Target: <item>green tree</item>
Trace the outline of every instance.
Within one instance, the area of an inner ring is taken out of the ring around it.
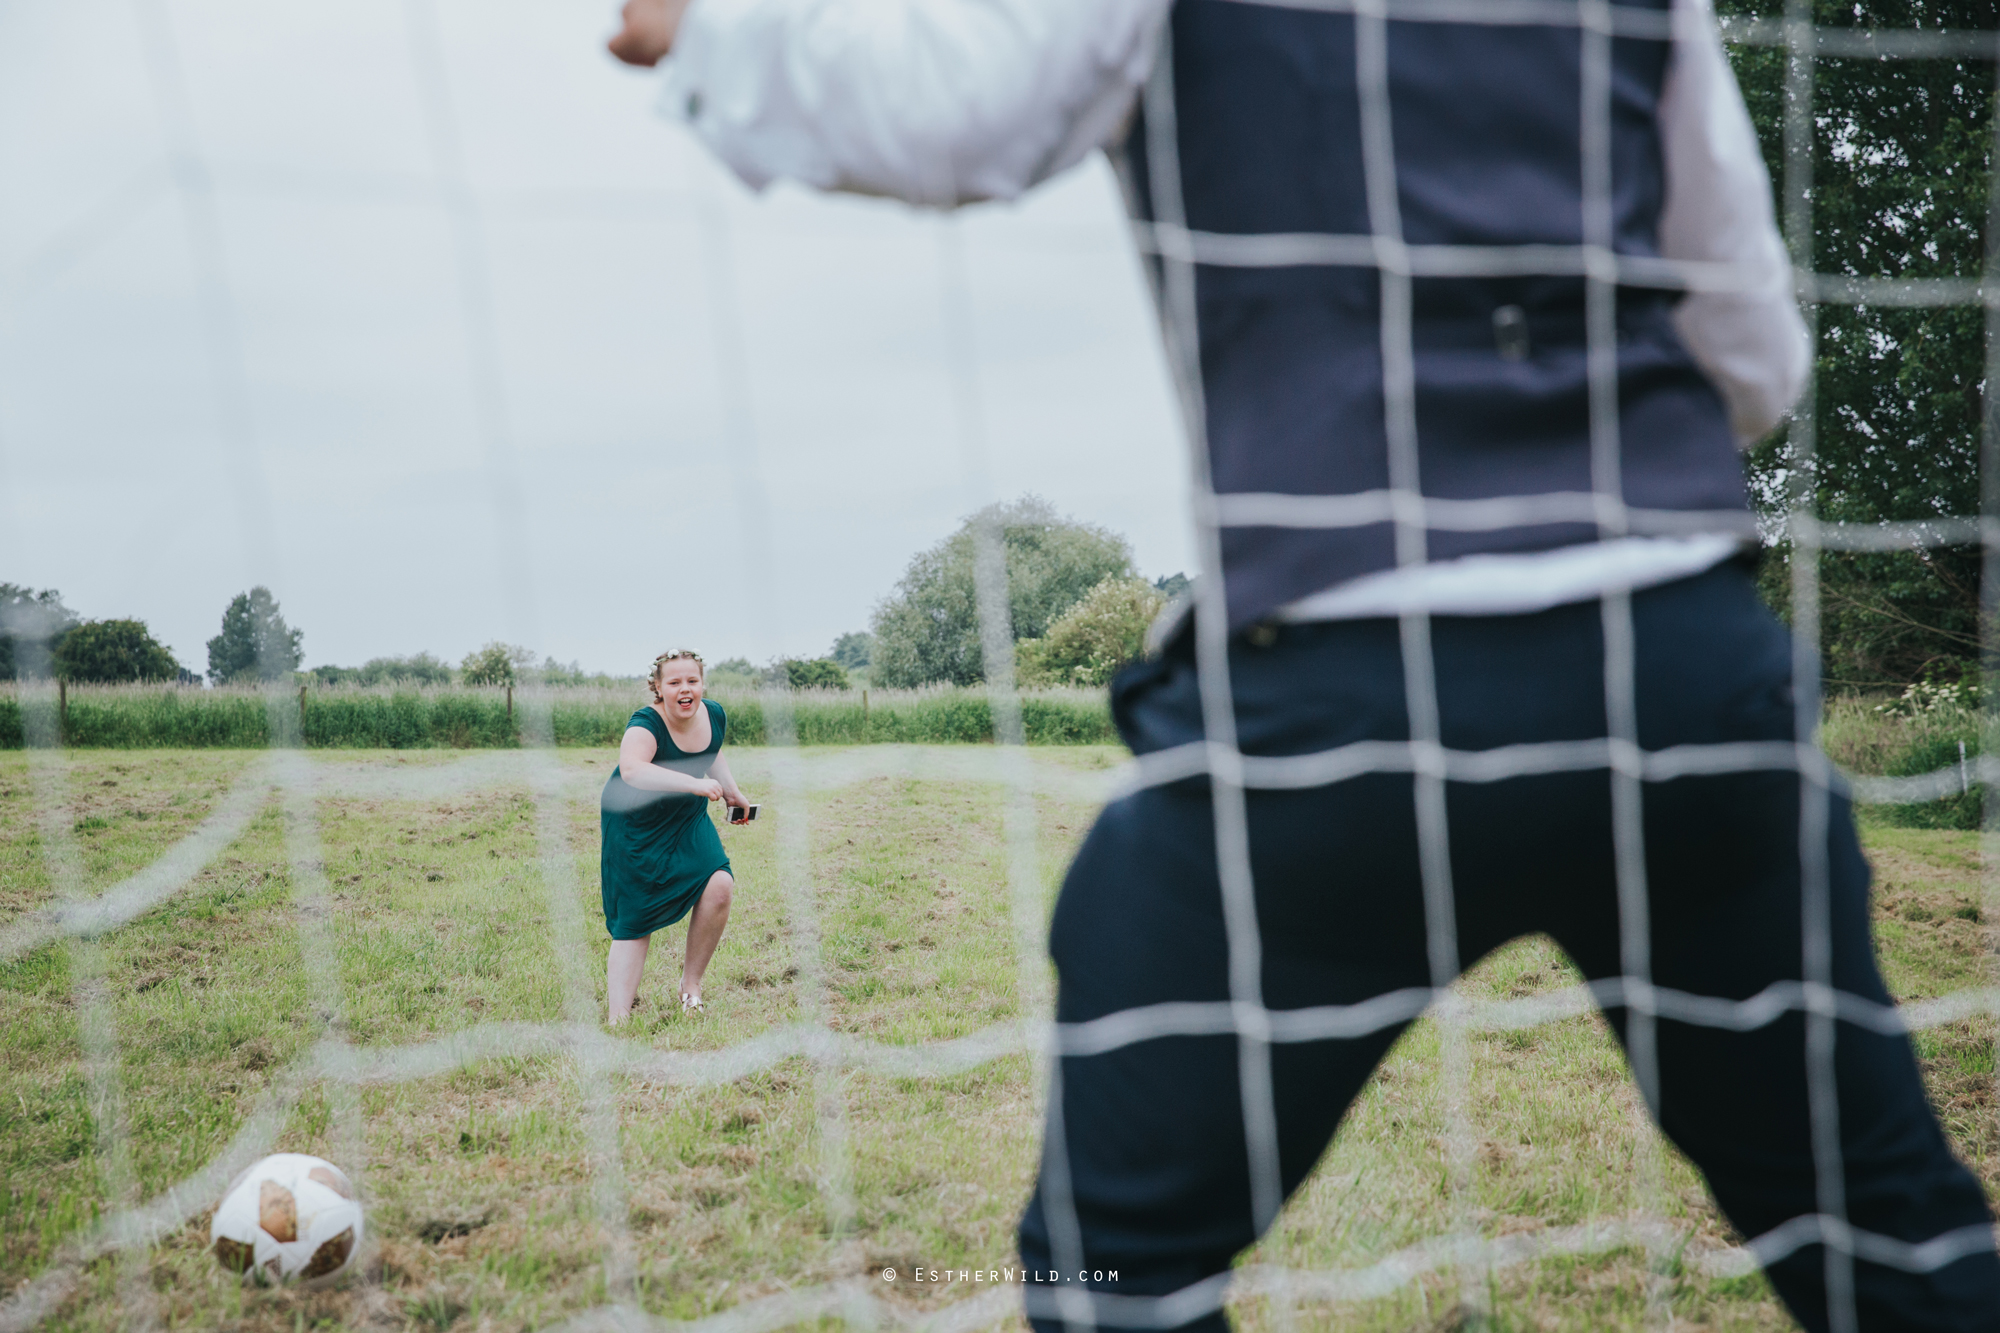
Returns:
[[[215,684],[278,679],[297,669],[302,659],[302,631],[287,626],[278,603],[268,589],[260,585],[235,597],[224,612],[220,634],[207,642],[208,676]]]
[[[829,654],[832,660],[849,670],[865,668],[870,665],[873,647],[873,636],[864,630],[840,635],[836,640]]]
[[[10,583],[0,583],[0,679],[12,679],[38,670],[45,675],[48,670],[48,656],[63,637],[80,619],[62,602],[60,593],[53,589],[36,590]]]
[[[1041,637],[1053,621],[1108,576],[1131,575],[1131,550],[1122,538],[1102,528],[1062,517],[1045,500],[1029,495],[1017,501],[995,505],[965,520],[954,534],[914,558],[893,594],[875,609],[870,672],[876,685],[894,688],[936,683],[971,684],[984,680],[975,577],[975,536],[981,524],[996,531],[1003,551],[1007,583],[1010,640]]]
[[[823,688],[828,689],[847,689],[850,683],[847,670],[830,656],[814,659],[782,659],[773,665],[777,681],[792,690]]]
[[[1158,587],[1138,578],[1111,576],[1098,583],[1083,599],[1060,615],[1042,638],[1021,640],[1016,646],[1018,683],[1028,687],[1060,685],[1099,686],[1108,683],[1113,673],[1143,651],[1146,630],[1167,600]]]
[[[54,652],[54,672],[63,680],[82,683],[118,683],[135,681],[176,680],[184,673],[168,649],[155,640],[143,622],[132,618],[83,622],[64,634]]]
[[[535,662],[535,654],[528,648],[493,640],[466,656],[461,663],[460,671],[462,682],[470,686],[513,686]]]
[[[1843,521],[1920,520],[1979,512],[1978,458],[1984,349],[1981,312],[1975,307],[1928,309],[1829,304],[1818,307],[1814,458],[1805,459],[1795,429],[1782,429],[1749,457],[1752,492],[1778,536],[1793,484],[1810,486],[1821,517]],[[1911,279],[1979,276],[1985,250],[1994,114],[1994,68],[1992,60],[1821,59],[1815,65],[1812,266],[1820,273]],[[1823,651],[1830,685],[1859,687],[1908,682],[1942,660],[1969,658],[1977,649],[1980,556],[1976,547],[1920,552],[1831,554],[1821,557]],[[1814,18],[1821,25],[1915,29],[1993,27],[1991,0],[1817,0]],[[1785,53],[1779,48],[1736,46],[1730,50],[1774,180],[1782,196]],[[1789,610],[1789,548],[1780,541],[1763,570],[1766,595],[1781,612]],[[1723,0],[1724,13],[1766,12],[1770,6]]]

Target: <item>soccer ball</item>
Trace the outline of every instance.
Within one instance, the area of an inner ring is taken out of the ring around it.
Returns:
[[[359,1248],[363,1235],[363,1210],[347,1177],[332,1164],[307,1154],[281,1153],[265,1157],[237,1176],[226,1192],[211,1222],[211,1245],[221,1265],[235,1273],[279,1281],[328,1277],[343,1270]]]

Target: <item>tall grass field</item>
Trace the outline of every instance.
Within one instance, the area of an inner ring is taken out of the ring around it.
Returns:
[[[531,708],[547,708],[555,745],[614,746],[633,712],[648,701],[642,685],[628,687],[554,687],[538,697],[497,688],[420,688],[308,687],[305,691],[134,685],[69,687],[60,706],[45,687],[38,706],[59,709],[62,740],[71,747],[128,749],[269,746],[272,740],[314,748],[415,749],[520,746]],[[995,739],[991,705],[984,689],[936,687],[912,690],[808,690],[789,693],[784,697],[795,739],[802,744],[922,744],[987,743]],[[1025,734],[1029,744],[1104,744],[1115,740],[1104,692],[1054,687],[1020,694]],[[770,706],[761,694],[719,691],[711,696],[729,712],[731,744],[760,745],[768,741]],[[24,745],[23,691],[0,685],[0,750]]]
[[[330,1156],[359,1179],[372,1234],[353,1271],[327,1288],[243,1286],[206,1252],[210,1191],[169,1214],[153,1243],[96,1257],[47,1306],[46,1330],[169,1328],[515,1331],[558,1327],[605,1305],[607,1253],[627,1255],[642,1309],[671,1321],[738,1312],[738,1330],[776,1329],[760,1312],[787,1293],[858,1289],[907,1319],[959,1310],[958,1333],[1024,1325],[975,1280],[911,1283],[912,1270],[981,1273],[1014,1264],[1013,1233],[1038,1153],[1035,1072],[1025,1053],[971,1060],[948,1076],[922,1077],[787,1057],[704,1083],[590,1071],[578,1051],[501,1039],[478,1058],[333,1084],[302,1063],[332,1033],[375,1062],[433,1043],[564,1021],[566,992],[602,1016],[605,939],[598,899],[595,794],[614,758],[609,748],[491,755],[356,749],[277,757],[310,772],[309,798],[268,797],[186,886],[129,922],[91,938],[41,944],[0,964],[0,1294],[40,1277],[99,1222],[197,1172],[273,1104],[277,1148]],[[764,818],[724,834],[739,879],[732,920],[709,977],[707,1015],[683,1018],[673,1001],[682,927],[657,936],[636,1021],[609,1034],[621,1058],[699,1060],[810,1019],[844,1037],[905,1047],[969,1036],[1018,1019],[1050,975],[1037,943],[1024,958],[1011,918],[1008,792],[991,749],[869,746],[744,749],[733,764]],[[1704,1265],[1734,1238],[1690,1168],[1657,1140],[1605,1024],[1595,1016],[1471,1038],[1469,1121],[1476,1141],[1462,1216],[1453,1217],[1438,1028],[1422,1021],[1394,1049],[1278,1226],[1245,1263],[1357,1270],[1464,1224],[1493,1239],[1665,1212],[1680,1238],[1667,1256],[1666,1313],[1675,1328],[1783,1330],[1790,1323],[1763,1280]],[[170,852],[274,760],[243,749],[102,749],[0,754],[0,939],[57,900],[101,894]],[[1891,989],[1909,999],[1990,982],[1977,834],[1869,823],[1879,941]],[[1648,1328],[1648,1255],[1633,1246],[1500,1268],[1477,1280],[1498,1329]],[[1925,1078],[1955,1145],[1991,1189],[2000,1186],[1991,1019],[1978,1016],[1920,1035]],[[1123,752],[1080,744],[1030,750],[1033,888],[1043,914]],[[1251,1331],[1455,1329],[1461,1275],[1442,1261],[1405,1286],[1353,1300],[1238,1301],[1234,1317]],[[1522,998],[1577,980],[1547,941],[1527,938],[1482,961],[1460,984],[1475,997]],[[827,1330],[857,1322],[836,1301],[803,1322]],[[1649,1198],[1639,1162],[1663,1151],[1665,1184]],[[531,798],[531,763],[545,763],[542,808]]]

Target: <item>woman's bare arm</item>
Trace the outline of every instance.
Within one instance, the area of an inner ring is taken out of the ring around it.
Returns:
[[[724,757],[719,752],[710,768],[710,775],[722,784],[723,798],[730,807],[747,807],[750,803],[737,784]]]
[[[711,778],[696,778],[673,769],[658,766],[652,763],[658,749],[656,737],[643,727],[631,727],[624,733],[619,750],[619,773],[627,784],[639,790],[700,795],[710,800],[722,799],[724,792],[723,784]]]

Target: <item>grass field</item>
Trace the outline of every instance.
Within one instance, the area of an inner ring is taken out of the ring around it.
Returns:
[[[991,1269],[1013,1261],[1012,1228],[1031,1181],[1037,1136],[1031,1060],[1012,1053],[945,1077],[917,1078],[785,1058],[725,1082],[691,1083],[702,1057],[818,1014],[836,1034],[879,1043],[937,1043],[1009,1023],[1046,965],[1021,967],[1010,917],[1001,751],[881,746],[843,750],[741,750],[733,763],[766,819],[727,835],[740,885],[702,1020],[671,1012],[679,929],[657,941],[638,1021],[606,1047],[555,1048],[511,1024],[557,1024],[601,1009],[604,938],[597,904],[595,792],[610,756],[571,749],[550,754],[554,848],[541,847],[526,755],[340,751],[311,757],[316,799],[288,807],[274,794],[187,888],[96,941],[43,944],[0,966],[0,1287],[41,1276],[100,1220],[195,1173],[277,1105],[276,1147],[329,1155],[360,1177],[373,1234],[356,1274],[325,1290],[240,1287],[205,1253],[207,1214],[199,1200],[129,1261],[103,1254],[53,1299],[46,1329],[122,1329],[146,1311],[159,1327],[514,1330],[556,1325],[607,1301],[605,1254],[630,1256],[638,1299],[654,1315],[683,1320],[848,1283],[913,1316],[986,1297],[963,1329],[1019,1325],[977,1284],[882,1283],[880,1268]],[[1489,1238],[1539,1234],[1643,1214],[1640,1164],[1656,1143],[1602,1022],[1591,1017],[1471,1039],[1472,1223]],[[199,829],[235,784],[260,780],[272,757],[244,751],[86,751],[0,755],[0,940],[64,895],[100,894]],[[1450,1226],[1438,1029],[1422,1023],[1396,1048],[1313,1178],[1248,1264],[1359,1270]],[[1979,859],[1973,834],[1871,827],[1882,949],[1893,989],[1911,999],[1985,981]],[[1499,1328],[1643,1327],[1647,1259],[1633,1247],[1495,1270],[1487,1293]],[[1667,1157],[1662,1196],[1683,1241],[1668,1299],[1678,1327],[1788,1328],[1763,1280],[1703,1262],[1734,1242],[1685,1164]],[[1925,1071],[1957,1143],[1991,1188],[2000,1185],[1991,1023],[1981,1018],[1923,1033]],[[1084,746],[1033,750],[1035,852],[1044,907],[1122,751]],[[1277,1311],[1252,1295],[1236,1306],[1247,1328],[1451,1328],[1459,1278],[1443,1266],[1386,1295]],[[489,1056],[425,1075],[337,1083],[309,1076],[312,1050],[329,1025],[367,1053],[487,1036]],[[1574,981],[1552,949],[1527,940],[1488,960],[1462,984],[1484,997],[1530,996]],[[606,1189],[601,1132],[615,1124],[623,1190]],[[43,837],[70,877],[51,882]]]

